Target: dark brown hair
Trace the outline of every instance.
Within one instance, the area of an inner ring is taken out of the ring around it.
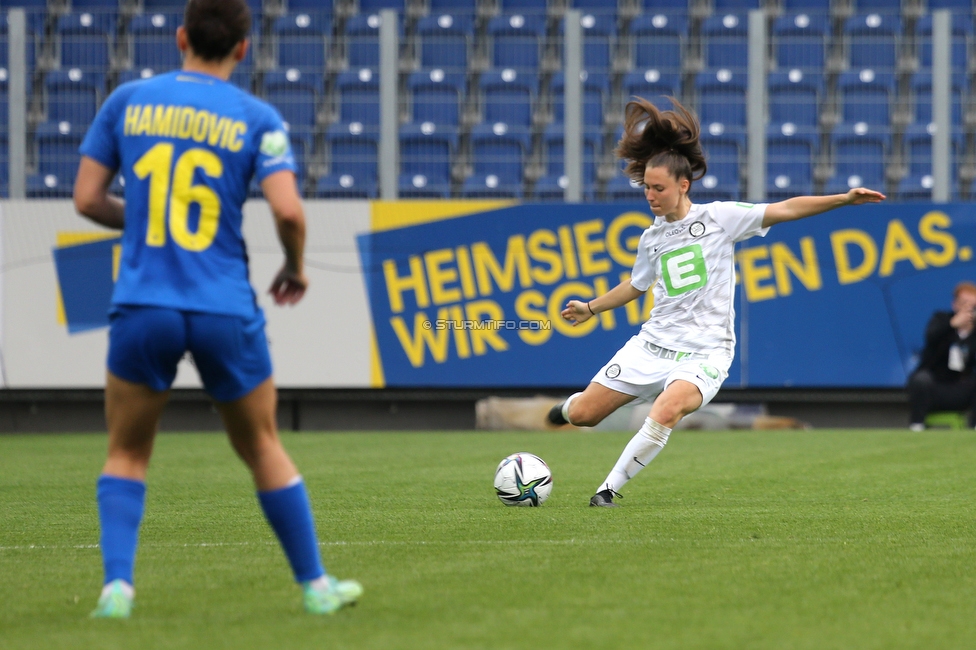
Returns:
[[[226,58],[237,44],[246,38],[251,28],[251,12],[245,0],[188,0],[184,15],[184,25],[190,45],[195,54],[205,60],[218,61]]]
[[[616,156],[626,161],[625,173],[635,182],[642,183],[646,167],[666,167],[673,178],[678,179],[687,178],[689,182],[700,179],[705,175],[707,168],[704,154],[699,143],[700,125],[696,116],[672,97],[667,98],[673,103],[673,110],[662,111],[645,99],[636,97],[626,105],[624,131],[615,151]]]

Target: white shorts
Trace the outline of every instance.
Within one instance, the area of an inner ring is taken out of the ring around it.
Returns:
[[[591,380],[613,390],[650,402],[673,382],[678,379],[690,382],[698,387],[703,399],[702,406],[706,405],[714,398],[728,374],[732,359],[724,354],[712,354],[705,357],[696,354],[694,358],[685,357],[679,360],[663,358],[653,353],[646,343],[634,335]]]

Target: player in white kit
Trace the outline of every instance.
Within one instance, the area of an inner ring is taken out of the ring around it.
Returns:
[[[619,489],[649,463],[665,445],[672,429],[683,417],[711,401],[728,375],[735,345],[733,296],[735,291],[734,248],[736,242],[767,233],[770,226],[811,216],[839,207],[881,202],[885,195],[862,187],[833,196],[801,196],[770,204],[715,202],[703,205],[693,204],[689,195],[692,183],[706,174],[706,160],[699,143],[700,126],[696,117],[675,100],[673,111],[662,111],[639,97],[627,105],[624,133],[615,153],[627,162],[626,173],[642,185],[656,221],[641,235],[631,279],[588,302],[571,299],[560,315],[576,325],[601,312],[620,307],[653,289],[654,307],[639,333],[631,338],[593,378],[587,388],[551,410],[547,419],[554,425],[594,426],[618,408],[635,399],[654,400],[648,416],[590,502],[591,506],[612,507]]]

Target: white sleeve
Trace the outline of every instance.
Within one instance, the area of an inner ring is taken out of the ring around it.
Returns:
[[[765,236],[770,228],[762,228],[762,222],[766,208],[770,204],[764,203],[754,204],[741,202],[722,201],[709,204],[707,208],[711,216],[735,243],[756,236]]]
[[[650,227],[641,236],[637,249],[635,262],[630,280],[632,286],[641,291],[646,292],[653,284],[657,279],[655,265],[652,264],[650,257],[650,246],[647,240],[649,237]]]

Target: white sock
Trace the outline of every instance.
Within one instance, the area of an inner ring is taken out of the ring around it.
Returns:
[[[324,574],[318,578],[312,580],[308,582],[308,585],[317,590],[329,589],[330,583],[327,574]]]
[[[617,491],[655,458],[667,442],[671,429],[663,426],[648,417],[639,431],[626,446],[617,462],[604,482],[597,491],[609,489]]]
[[[572,401],[577,397],[583,393],[577,392],[566,399],[562,406],[561,411],[564,418],[568,423],[573,424],[569,417],[569,407]]]
[[[110,592],[113,584],[118,583],[123,593],[131,600],[134,596],[134,587],[125,580],[118,579],[104,585],[101,594],[102,596]]]

